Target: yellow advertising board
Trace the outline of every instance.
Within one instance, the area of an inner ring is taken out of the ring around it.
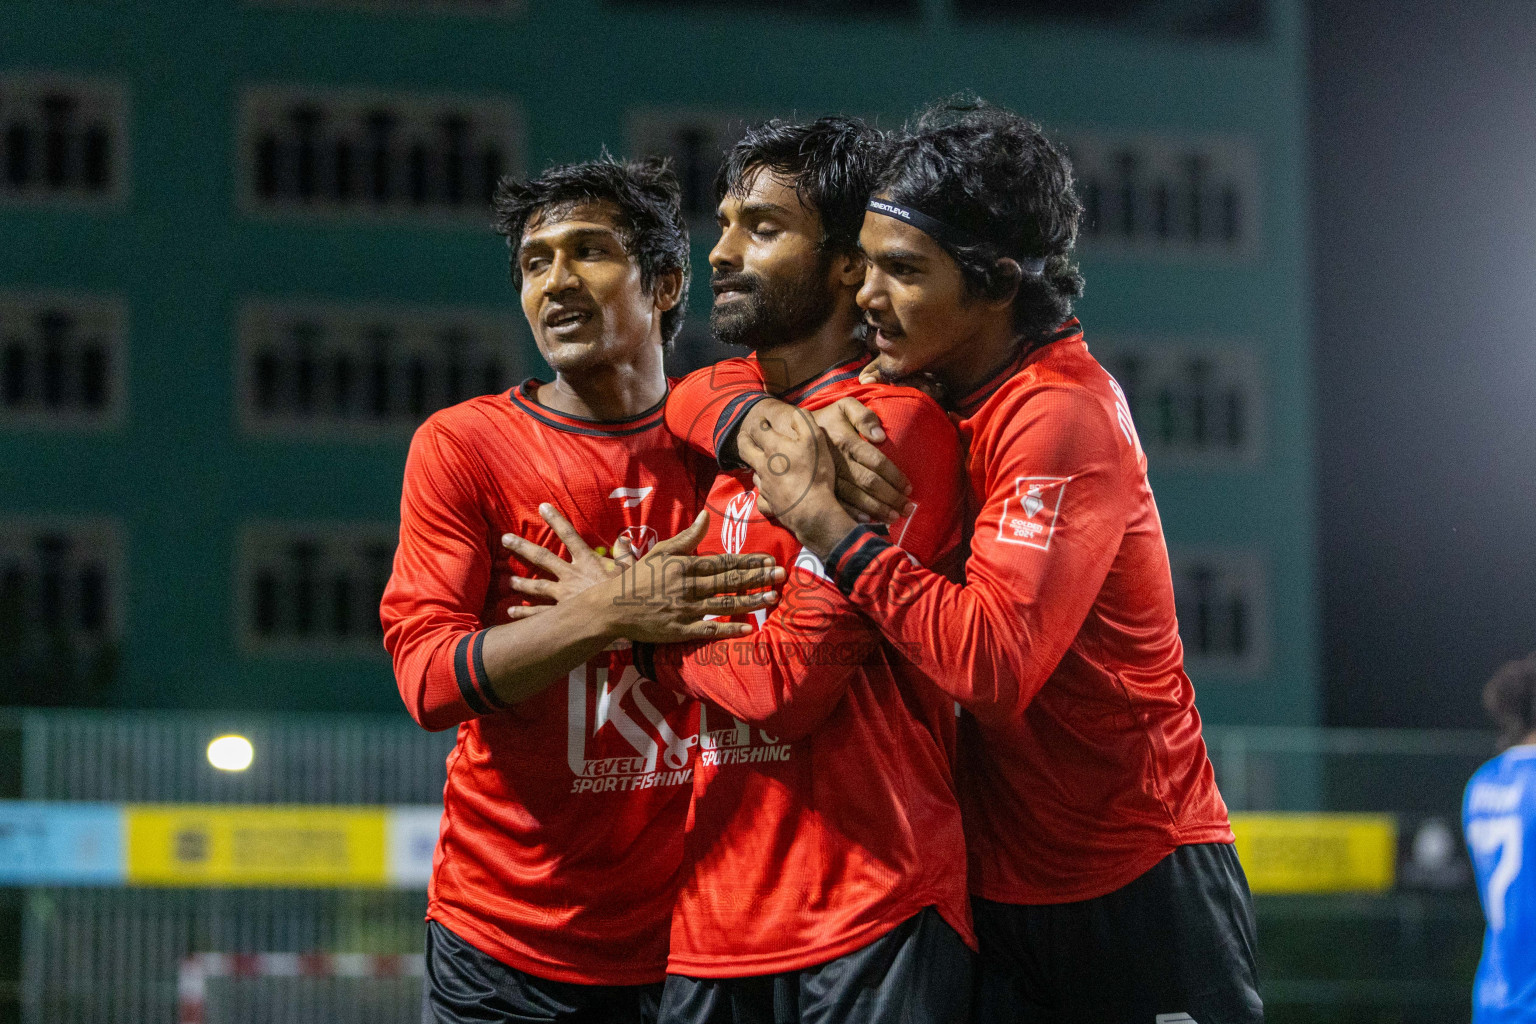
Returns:
[[[131,805],[126,808],[127,882],[132,885],[346,887],[386,885],[386,811],[382,808],[185,805]]]
[[[437,807],[404,809],[422,816],[421,837],[395,823],[392,843],[391,816],[400,817],[401,808],[288,805],[246,806],[182,804],[123,806],[126,864],[124,880],[131,885],[206,887],[212,886],[365,887],[424,883],[436,834]],[[1397,844],[1396,822],[1391,816],[1366,814],[1241,813],[1231,816],[1238,852],[1253,892],[1264,894],[1386,891],[1394,885]],[[420,839],[423,851],[408,881],[401,872],[403,840]]]
[[[1253,892],[1264,894],[1386,891],[1394,885],[1397,844],[1396,822],[1392,816],[1375,814],[1233,813],[1232,826],[1236,839],[1236,849]]]

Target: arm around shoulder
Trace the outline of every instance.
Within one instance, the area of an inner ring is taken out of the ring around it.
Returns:
[[[695,450],[719,460],[734,454],[734,434],[747,410],[766,393],[761,373],[754,361],[744,358],[730,358],[697,370],[674,384],[668,398],[665,415],[668,429]]]
[[[1135,493],[1125,439],[1097,399],[1073,389],[1038,389],[995,418],[996,433],[972,439],[985,463],[986,491],[972,527],[971,548],[963,586],[913,565],[884,549],[878,539],[862,539],[839,561],[839,583],[887,637],[931,659],[925,668],[938,685],[981,718],[1010,718],[1021,712],[1050,675],[1081,628],[1105,580],[1123,535]]]

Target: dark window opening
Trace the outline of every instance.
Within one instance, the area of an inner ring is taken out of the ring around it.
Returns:
[[[952,0],[956,14],[962,18],[1006,19],[1105,27],[1140,33],[1218,39],[1249,40],[1264,39],[1269,32],[1266,0],[1128,0]]]

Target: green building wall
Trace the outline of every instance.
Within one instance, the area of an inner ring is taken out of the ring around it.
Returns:
[[[255,532],[278,523],[318,524],[332,536],[386,532],[395,520],[408,430],[336,432],[255,428],[242,416],[240,318],[254,301],[462,310],[502,321],[527,371],[539,369],[506,274],[506,249],[477,210],[459,217],[373,217],[265,210],[249,203],[240,110],[252,87],[503,99],[521,127],[506,155],[510,171],[632,149],[647,117],[691,111],[709,119],[850,112],[892,127],[921,102],[964,88],[1022,111],[1064,138],[1209,140],[1247,154],[1253,165],[1254,231],[1234,250],[1083,243],[1087,295],[1079,308],[1091,347],[1119,354],[1237,346],[1257,369],[1258,430],[1245,458],[1153,458],[1153,482],[1173,550],[1227,553],[1258,575],[1257,622],[1246,658],[1191,663],[1205,720],[1225,724],[1313,724],[1318,714],[1311,402],[1306,257],[1304,37],[1299,0],[1272,0],[1260,39],[1195,39],[1073,24],[961,20],[943,0],[926,0],[912,17],[837,19],[566,0],[476,14],[197,0],[7,1],[0,13],[0,97],[46,77],[104,85],[125,113],[120,186],[104,198],[0,189],[0,298],[61,293],[116,305],[124,330],[122,400],[98,423],[0,414],[0,517],[19,536],[37,524],[96,524],[81,543],[115,547],[111,604],[122,653],[112,702],[123,706],[392,711],[399,702],[378,640],[337,645],[253,643],[236,566]],[[695,282],[704,279],[711,229],[695,233]],[[695,333],[707,313],[708,289],[694,286]]]

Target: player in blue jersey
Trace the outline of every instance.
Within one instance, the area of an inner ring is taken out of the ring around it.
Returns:
[[[1526,857],[1536,861],[1536,653],[1502,666],[1484,689],[1484,705],[1501,728],[1502,753],[1481,767],[1468,783],[1463,804],[1463,823],[1487,924],[1482,958],[1474,981],[1472,1024],[1511,1024],[1536,1021],[1536,862],[1526,869]]]

